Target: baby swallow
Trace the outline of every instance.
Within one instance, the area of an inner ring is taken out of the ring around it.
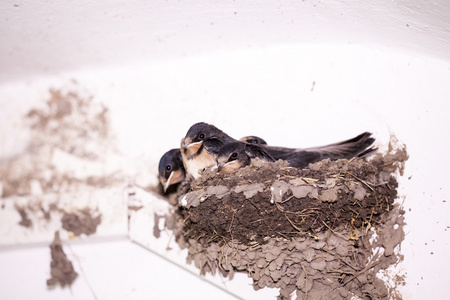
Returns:
[[[172,149],[165,153],[161,158],[159,164],[159,179],[164,188],[164,193],[166,192],[169,186],[178,183],[182,182],[186,177],[186,173],[183,165],[181,153],[180,149]]]
[[[186,172],[183,164],[182,157],[180,149],[172,149],[164,154],[161,158],[159,164],[159,179],[164,188],[165,193],[170,186],[181,182],[186,179]],[[246,140],[250,143],[255,144],[262,144],[266,142],[262,139],[255,136],[242,137],[241,140]],[[206,142],[207,147],[212,148],[213,142],[211,141]]]
[[[265,149],[257,145],[238,141],[236,142],[232,142],[225,145],[221,148],[218,154],[217,160],[218,166],[218,171],[224,173],[234,173],[240,168],[244,167],[251,164],[253,158],[258,158],[264,161],[275,162],[275,160]]]
[[[196,178],[200,176],[199,171],[217,165],[217,156],[220,149],[225,144],[236,141],[218,128],[212,125],[202,122],[193,125],[188,131],[185,137],[181,142],[181,149],[182,160],[187,174]]]

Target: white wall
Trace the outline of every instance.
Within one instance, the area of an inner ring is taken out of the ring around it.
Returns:
[[[256,49],[285,44],[318,44],[365,45],[369,47],[399,49],[406,51],[421,52],[446,59],[450,58],[448,41],[450,20],[448,14],[450,3],[444,0],[434,1],[395,1],[385,0],[369,1],[259,1],[255,3],[244,1],[225,2],[221,1],[185,1],[181,3],[172,0],[163,2],[133,1],[93,1],[83,0],[64,2],[54,1],[18,1],[1,1],[0,6],[2,17],[0,21],[0,51],[2,75],[0,81],[20,80],[44,74],[57,75],[61,72],[75,69],[127,64],[132,61],[140,63],[144,60],[161,60],[178,59],[220,51]]]
[[[450,267],[447,251],[449,243],[449,205],[446,166],[450,165],[448,134],[450,130],[449,111],[450,83],[450,3],[443,0],[427,3],[420,1],[360,1],[352,3],[332,1],[278,2],[200,2],[181,3],[169,1],[160,3],[109,1],[81,1],[66,3],[56,1],[0,3],[0,58],[1,156],[6,157],[24,150],[28,136],[17,125],[22,114],[37,102],[44,100],[49,87],[69,87],[72,78],[110,108],[113,128],[117,135],[119,147],[125,156],[146,162],[137,172],[141,183],[156,183],[156,163],[163,152],[178,145],[190,125],[198,121],[211,122],[234,137],[252,134],[262,136],[271,144],[302,147],[319,145],[346,139],[366,130],[374,132],[381,148],[386,146],[391,132],[407,145],[410,156],[399,190],[405,200],[407,235],[401,247],[406,260],[401,266],[407,273],[404,295],[406,299],[442,298],[450,278],[443,270]]]

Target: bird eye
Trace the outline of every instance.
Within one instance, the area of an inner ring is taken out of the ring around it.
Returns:
[[[172,167],[169,165],[167,165],[166,168],[167,171],[171,171]]]
[[[200,135],[199,133],[199,138],[203,140],[205,137],[205,135],[201,133]]]
[[[234,159],[236,159],[238,157],[238,153],[235,152],[231,154],[231,158]]]

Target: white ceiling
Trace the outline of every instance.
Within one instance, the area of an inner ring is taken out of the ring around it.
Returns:
[[[0,82],[21,80],[40,75],[58,75],[61,71],[98,66],[124,64],[145,60],[180,59],[212,52],[246,48],[260,48],[274,45],[295,44],[351,44],[418,52],[441,59],[450,60],[450,1],[444,0],[433,1],[365,0],[349,2],[339,1],[260,1],[256,2],[244,1],[160,1],[81,0],[75,1],[40,0],[34,1],[0,1]]]

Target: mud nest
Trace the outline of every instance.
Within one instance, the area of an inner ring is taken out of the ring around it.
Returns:
[[[403,149],[387,155],[378,154],[370,161],[359,159],[331,161],[325,160],[311,165],[305,169],[291,168],[283,160],[274,163],[258,161],[234,174],[220,174],[207,170],[187,187],[180,189],[178,197],[182,219],[178,242],[189,249],[188,262],[194,262],[202,274],[219,272],[224,276],[232,277],[235,272],[246,272],[253,280],[253,288],[275,287],[280,289],[279,299],[289,299],[295,291],[299,299],[345,299],[355,296],[365,299],[401,299],[395,287],[378,278],[376,274],[401,260],[401,256],[393,250],[404,239],[403,224],[403,211],[393,202],[397,197],[397,186],[396,171],[402,172],[407,151]],[[398,277],[394,281],[401,284],[402,278]]]

